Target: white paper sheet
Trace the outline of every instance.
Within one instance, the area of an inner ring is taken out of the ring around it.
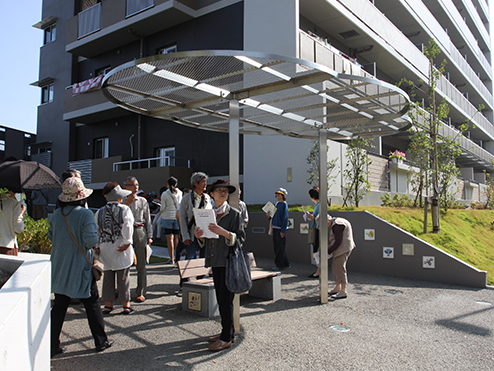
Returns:
[[[268,201],[263,207],[262,209],[266,214],[269,210],[270,214],[270,215],[272,218],[276,210],[276,208],[274,204],[272,202]]]
[[[196,226],[202,229],[203,233],[202,238],[211,238],[215,239],[220,237],[209,230],[209,224],[216,224],[215,213],[213,209],[197,209],[195,208],[193,209],[195,221]]]

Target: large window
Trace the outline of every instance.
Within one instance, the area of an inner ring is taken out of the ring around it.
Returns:
[[[175,147],[164,147],[156,149],[156,157],[159,157],[158,164],[159,167],[170,166],[175,166]]]
[[[103,138],[95,139],[94,144],[94,158],[105,158],[109,157],[109,139],[110,138],[107,137]]]
[[[49,103],[53,101],[54,95],[54,88],[53,84],[51,84],[49,85],[43,86],[41,89],[41,104]]]
[[[56,40],[56,23],[54,23],[44,28],[44,45],[52,42]]]

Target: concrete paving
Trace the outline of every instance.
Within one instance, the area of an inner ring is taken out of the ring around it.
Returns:
[[[115,342],[113,347],[101,353],[96,353],[83,308],[79,305],[69,307],[61,338],[67,352],[52,359],[52,370],[88,371],[93,370],[298,370],[448,370],[494,370],[494,289],[480,289],[353,272],[349,272],[349,298],[320,305],[318,298],[318,280],[307,278],[314,270],[312,265],[296,264],[282,273],[282,299],[276,302],[262,301],[245,295],[241,297],[241,331],[231,348],[217,353],[209,352],[207,337],[220,331],[220,317],[209,319],[183,312],[181,308],[181,298],[175,295],[178,285],[178,272],[171,265],[157,264],[148,266],[148,293],[144,304],[131,303],[136,311],[128,316],[121,315],[121,307],[115,306],[114,314],[105,317],[107,333]],[[258,266],[268,268],[273,264],[271,260],[256,259]],[[136,270],[131,268],[131,289],[136,286]]]

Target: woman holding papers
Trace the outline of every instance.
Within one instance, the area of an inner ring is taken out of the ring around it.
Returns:
[[[319,253],[319,232],[317,220],[319,215],[319,187],[315,186],[309,190],[309,195],[311,200],[315,205],[313,213],[306,212],[306,217],[312,220],[310,228],[316,228],[316,236],[315,241],[313,245],[313,253]],[[320,268],[318,262],[317,265],[317,271],[308,276],[311,278],[319,278]]]
[[[267,213],[268,218],[272,218],[272,232],[276,266],[271,269],[278,271],[291,267],[286,254],[286,233],[288,225],[288,219],[289,215],[288,210],[288,205],[286,201],[287,191],[283,188],[279,188],[275,193],[275,197],[277,198],[276,209],[273,216],[269,210]]]
[[[226,272],[226,259],[232,247],[244,245],[245,235],[240,212],[229,205],[227,201],[230,193],[235,192],[236,188],[223,179],[217,179],[210,187],[209,193],[215,201],[214,214],[216,219],[216,223],[209,223],[208,232],[196,226],[194,234],[201,246],[205,246],[205,267],[212,267],[212,271],[215,291],[220,313],[222,326],[222,330],[220,334],[210,337],[209,340],[212,344],[208,345],[211,351],[219,351],[230,347],[234,339],[233,304],[234,294],[227,289],[225,280]],[[205,238],[204,235],[210,231],[218,237]]]

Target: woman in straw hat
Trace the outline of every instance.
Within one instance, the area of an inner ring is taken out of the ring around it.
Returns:
[[[69,303],[71,298],[79,298],[84,305],[88,321],[97,351],[103,351],[112,345],[113,341],[108,339],[99,302],[99,295],[96,281],[93,276],[90,262],[93,258],[93,249],[97,242],[96,226],[93,213],[84,207],[87,199],[94,190],[85,188],[81,178],[71,177],[64,181],[62,188],[63,192],[59,196],[60,206],[52,215],[49,230],[49,237],[52,242],[51,260],[52,266],[52,288],[55,298],[51,313],[51,356],[65,352],[66,348],[60,347],[60,335]]]

